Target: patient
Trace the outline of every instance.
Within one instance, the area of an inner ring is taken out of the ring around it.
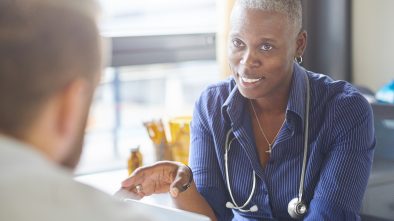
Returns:
[[[0,0],[0,220],[38,220],[42,221],[65,220],[92,220],[96,221],[107,220],[148,220],[150,215],[142,214],[107,195],[73,180],[72,170],[76,165],[81,154],[85,125],[94,89],[98,83],[102,66],[101,43],[96,22],[96,7],[93,1],[86,0]]]

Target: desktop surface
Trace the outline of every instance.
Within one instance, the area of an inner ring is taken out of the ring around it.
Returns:
[[[152,204],[135,200],[127,199],[129,200],[125,200],[125,202],[134,208],[135,208],[139,211],[150,215],[153,216],[154,220],[161,220],[182,221],[210,221],[210,218],[207,217],[202,215],[182,210],[173,208],[161,206],[156,204]]]

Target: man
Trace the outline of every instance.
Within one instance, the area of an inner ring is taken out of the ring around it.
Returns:
[[[90,0],[3,0],[0,3],[0,220],[52,220],[146,220],[146,216],[141,215],[133,209],[103,193],[74,181],[70,170],[76,166],[81,153],[84,130],[94,89],[98,83],[102,66],[101,43],[96,23],[95,6]]]

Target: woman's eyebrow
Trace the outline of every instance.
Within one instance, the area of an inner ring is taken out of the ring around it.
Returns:
[[[260,38],[261,43],[262,42],[275,43],[278,41],[274,38],[262,37],[264,38]]]
[[[230,32],[229,36],[231,37],[235,37],[240,38],[241,37],[239,33],[234,32]]]

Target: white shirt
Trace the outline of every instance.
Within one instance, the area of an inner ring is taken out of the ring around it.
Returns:
[[[109,220],[113,221],[128,220],[148,220],[149,214],[143,214],[132,207],[121,202],[104,193],[83,184],[74,181],[71,173],[46,159],[39,153],[27,145],[12,139],[0,135],[0,220],[5,221],[35,220],[44,221],[71,221],[84,220],[100,221]]]

